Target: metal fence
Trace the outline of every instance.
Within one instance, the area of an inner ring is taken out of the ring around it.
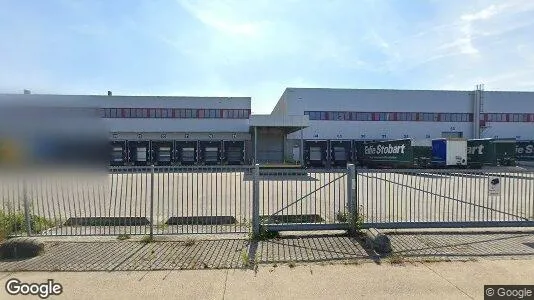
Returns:
[[[347,169],[326,170],[322,169],[290,170],[279,169],[265,172],[259,176],[259,201],[260,221],[262,226],[271,230],[302,230],[346,228],[349,212],[348,201],[349,197],[347,192],[350,182]]]
[[[385,228],[480,227],[521,226],[534,226],[534,172],[529,171],[497,169],[497,170],[361,170],[357,171],[357,199],[359,207],[359,213],[364,222],[365,227]]]
[[[55,174],[34,172],[31,176],[23,176],[17,177],[5,174],[0,182],[1,216],[1,228],[16,235],[26,232],[45,235],[129,235],[194,233],[248,232],[251,225],[251,213],[252,183],[250,179],[252,166],[235,166],[213,167],[209,166],[173,167],[111,167],[108,173],[71,173],[62,171]]]
[[[112,167],[104,174],[37,171],[29,175],[0,172],[0,234],[85,235],[131,235],[201,233],[258,233],[261,229],[282,230],[348,229],[352,226],[383,228],[477,227],[502,226],[534,226],[534,172],[515,169],[481,170],[355,170],[353,165],[339,169],[261,169],[257,166],[180,166],[158,167]]]

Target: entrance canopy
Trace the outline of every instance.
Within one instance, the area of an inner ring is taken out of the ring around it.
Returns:
[[[283,129],[288,133],[291,133],[300,130],[309,126],[309,117],[306,115],[256,115],[251,115],[249,119],[249,125],[251,128],[262,127],[267,127]]]
[[[303,140],[303,129],[309,126],[309,117],[306,115],[295,115],[291,116],[283,115],[251,115],[249,121],[250,129],[254,137],[254,162],[259,163],[276,164],[288,162],[286,144],[286,140],[287,134],[295,132],[300,130],[301,134],[300,158],[302,158]],[[298,159],[301,163],[303,159]]]

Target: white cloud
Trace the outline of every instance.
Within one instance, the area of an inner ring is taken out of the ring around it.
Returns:
[[[498,6],[494,5],[490,5],[490,6],[484,9],[477,12],[465,14],[461,16],[461,20],[469,22],[488,19],[490,18],[501,11],[505,6],[506,5],[500,5]]]
[[[242,20],[238,20],[238,15],[233,12],[233,8],[239,3],[233,3],[222,1],[218,2],[196,1],[191,1],[184,0],[179,1],[180,5],[201,22],[208,27],[218,31],[218,32],[232,36],[253,37],[261,34],[262,28],[264,25],[259,22],[246,21]]]

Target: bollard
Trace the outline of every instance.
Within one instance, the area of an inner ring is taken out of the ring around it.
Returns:
[[[259,164],[255,164],[254,166],[253,173],[253,194],[252,213],[253,211],[252,220],[252,227],[253,231],[252,233],[254,237],[258,236],[260,231],[259,226],[260,228],[259,207]]]
[[[154,216],[154,165],[151,165],[151,188],[150,207],[150,237],[152,240],[153,236],[153,232]]]
[[[347,203],[349,214],[349,232],[353,233],[357,231],[356,225],[357,227],[358,213],[356,199],[356,195],[355,164],[347,164]]]

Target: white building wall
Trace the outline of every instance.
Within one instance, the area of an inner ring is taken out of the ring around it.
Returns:
[[[300,115],[307,111],[340,111],[363,112],[423,112],[446,113],[474,113],[473,100],[473,91],[379,90],[319,89],[308,89],[288,88],[281,99],[289,115]],[[442,132],[463,132],[464,137],[469,138],[473,137],[473,124],[468,122],[376,121],[356,121],[310,120],[310,127],[304,130],[304,139],[395,139],[407,137],[418,139],[441,137]],[[483,102],[483,113],[534,113],[534,92],[503,92],[485,91]],[[488,127],[482,133],[482,137],[490,137],[530,139],[534,139],[534,122],[488,122]],[[300,132],[289,134],[288,139],[300,139]]]
[[[286,97],[288,114],[302,114],[306,111],[350,111],[373,112],[444,112],[459,113],[472,112],[473,108],[471,91],[444,91],[390,90],[361,90],[339,89],[302,89],[288,88],[285,93]]]
[[[471,123],[429,122],[411,122],[365,121],[316,121],[310,121],[310,127],[304,129],[303,134],[303,139],[393,139],[410,138],[419,139],[436,138],[441,137],[442,132],[457,131],[464,132],[464,134],[470,134],[472,127]],[[300,132],[296,132],[288,135],[288,139],[300,139]]]
[[[512,92],[486,91],[484,92],[483,105],[483,113],[529,113],[534,114],[534,92]],[[486,122],[487,129],[486,127],[482,132],[482,137],[492,138],[496,137],[501,138],[516,138],[522,140],[529,140],[534,139],[534,122]]]
[[[527,112],[534,113],[534,92],[509,92],[491,91],[487,91],[483,93],[483,109],[485,113],[523,113]]]
[[[108,108],[175,108],[208,109],[251,109],[251,98],[247,97],[174,97],[152,96],[109,96],[87,95],[44,95],[32,94],[28,95],[8,94],[0,96],[0,103],[5,102],[35,104],[42,103],[53,104],[66,107],[72,106],[77,107]],[[249,132],[248,119],[198,118],[181,119],[177,118],[105,118],[104,123],[109,132]]]
[[[249,130],[248,119],[159,119],[149,118],[145,119],[129,118],[117,118],[115,119],[104,119],[104,122],[110,132],[248,132]]]

